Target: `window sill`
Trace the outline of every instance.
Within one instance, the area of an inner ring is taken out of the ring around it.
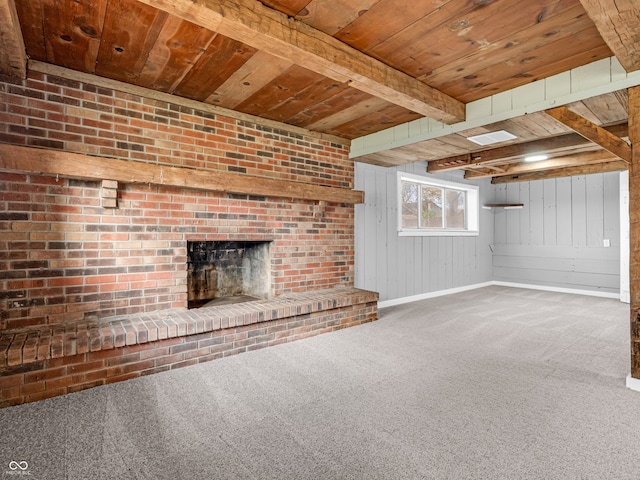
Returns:
[[[438,237],[455,236],[478,236],[480,232],[476,231],[465,231],[447,230],[441,231],[421,230],[415,229],[417,230],[402,230],[398,231],[398,236],[404,237],[417,236],[434,236]]]

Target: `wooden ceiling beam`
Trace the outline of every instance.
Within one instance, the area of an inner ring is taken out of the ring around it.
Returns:
[[[488,167],[491,162],[504,161],[532,154],[551,154],[575,147],[588,145],[591,141],[576,133],[564,135],[517,144],[494,148],[467,154],[453,156],[428,162],[427,172],[433,173],[466,168]],[[623,137],[628,135],[628,127],[627,122],[604,128],[615,136]]]
[[[620,158],[628,164],[631,164],[631,148],[627,142],[603,128],[593,123],[587,119],[573,112],[566,107],[562,106],[546,110],[546,113],[584,137],[595,143]]]
[[[272,9],[255,0],[201,0],[197,2],[190,0],[138,0],[146,4],[275,56],[291,61],[303,67],[337,81],[348,84],[352,87],[412,111],[448,124],[464,121],[466,113],[465,104],[343,43],[336,39],[278,11]]]
[[[14,0],[0,0],[0,32],[0,73],[11,76],[22,78],[26,78],[27,66],[27,59],[26,50],[19,22]]]
[[[580,0],[588,15],[595,24],[600,34],[626,71],[630,72],[640,69],[640,52],[638,48],[640,41],[640,4],[635,0]]]
[[[509,176],[518,175],[540,171],[571,167],[575,167],[610,162],[619,160],[616,156],[605,150],[599,150],[560,157],[555,158],[543,161],[528,163],[520,163],[508,165],[504,165],[504,169],[502,172],[490,171],[467,171],[464,178],[469,179],[503,176]]]
[[[530,181],[581,175],[618,171],[622,171],[628,168],[627,164],[621,160],[612,161],[588,165],[575,166],[542,171],[515,175],[494,177],[491,181],[492,184],[500,184],[517,182]]]

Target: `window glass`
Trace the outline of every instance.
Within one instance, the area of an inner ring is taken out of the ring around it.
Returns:
[[[398,172],[398,189],[399,193],[398,224],[399,235],[404,236],[474,236],[479,234],[479,187],[474,185],[453,182],[434,177],[425,177],[404,172]]]
[[[465,228],[465,200],[466,196],[464,191],[451,189],[446,189],[446,224],[447,228],[456,228],[461,229]]]
[[[418,184],[407,182],[402,182],[402,191],[401,195],[402,199],[402,228],[419,228],[418,219]]]
[[[422,222],[421,226],[425,228],[443,228],[443,189],[437,187],[427,186],[422,186],[422,205],[421,216]]]

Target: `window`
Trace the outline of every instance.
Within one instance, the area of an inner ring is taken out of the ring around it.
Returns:
[[[408,236],[447,235],[478,235],[478,217],[479,198],[477,186],[461,184],[403,173],[398,173],[400,197],[399,201],[401,208],[399,208],[399,234]]]

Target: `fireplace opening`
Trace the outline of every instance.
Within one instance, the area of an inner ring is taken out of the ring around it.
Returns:
[[[270,241],[187,241],[187,267],[188,309],[269,298],[271,286],[271,274],[269,250]]]

